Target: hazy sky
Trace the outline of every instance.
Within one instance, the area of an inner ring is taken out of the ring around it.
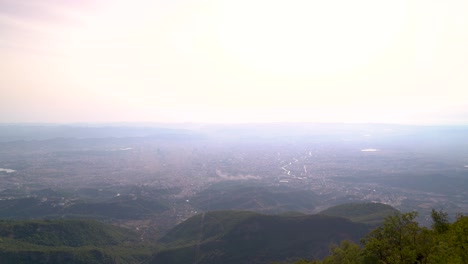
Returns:
[[[299,0],[163,0],[0,0],[0,122],[116,122],[120,121],[191,122],[267,122],[274,121],[351,122],[384,122],[417,124],[444,123],[468,124],[468,0],[390,0]]]

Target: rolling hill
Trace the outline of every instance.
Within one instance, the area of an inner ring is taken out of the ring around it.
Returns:
[[[377,224],[381,224],[386,217],[393,214],[399,211],[389,205],[378,203],[349,203],[347,204],[343,204],[331,207],[319,213],[323,215],[342,217],[349,219],[352,221],[357,222],[375,225]]]
[[[0,200],[0,218],[7,219],[29,219],[46,218],[69,217],[82,218],[105,219],[137,219],[150,216],[168,209],[168,207],[159,201],[126,196],[122,196],[100,201],[94,201],[74,200],[69,202],[60,200],[52,200],[42,199],[38,197],[27,197],[21,198]]]
[[[345,239],[357,241],[369,230],[369,226],[361,223],[355,223],[345,218],[321,215],[265,215],[251,212],[239,211],[214,211],[195,216],[178,225],[159,241],[164,244],[166,249],[159,252],[153,256],[150,263],[266,263],[274,261],[288,261],[303,258],[323,258],[328,252],[328,245]]]
[[[222,210],[245,210],[266,213],[280,213],[290,211],[312,212],[317,203],[317,195],[310,191],[303,191],[282,186],[275,187],[271,187],[258,186],[254,184],[243,184],[234,182],[230,183],[223,182],[213,185],[197,194],[191,198],[191,204],[195,207],[203,211]]]
[[[91,220],[47,220],[17,221],[2,220],[0,223],[0,263],[70,263],[74,264],[89,263],[138,263],[149,257],[149,250],[135,247],[138,240],[137,234],[127,229],[117,227]]]

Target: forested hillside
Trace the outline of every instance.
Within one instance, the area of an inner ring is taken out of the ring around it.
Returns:
[[[431,228],[422,227],[414,220],[417,215],[416,211],[402,214],[397,213],[386,218],[384,223],[366,235],[361,241],[362,247],[357,244],[346,240],[337,245],[330,246],[330,255],[326,257],[323,261],[315,260],[302,260],[294,263],[297,264],[333,264],[346,263],[350,264],[373,263],[386,263],[390,264],[419,263],[431,264],[446,263],[468,263],[468,216],[458,216],[455,222],[450,223],[445,212],[432,210],[432,215],[433,224]]]
[[[433,223],[431,227],[424,227],[415,221],[417,212],[401,213],[390,207],[379,204],[348,204],[331,208],[324,212],[340,213],[344,217],[321,214],[315,215],[292,213],[269,215],[246,211],[214,211],[198,214],[177,225],[157,241],[142,239],[142,233],[93,220],[0,220],[0,263],[70,263],[74,264],[95,263],[145,263],[149,264],[166,263],[196,263],[200,264],[221,263],[260,263],[331,264],[346,263],[351,264],[404,263],[468,263],[468,217],[460,215],[451,223],[446,212],[433,210],[431,215]],[[349,219],[360,219],[366,222],[371,219],[371,223],[354,222]],[[385,212],[393,212],[385,217]],[[382,223],[375,225],[374,220]],[[384,218],[375,218],[376,214]]]
[[[149,263],[270,263],[274,261],[284,261],[298,259],[302,257],[315,258],[323,258],[327,253],[327,245],[346,239],[357,241],[370,230],[370,226],[360,223],[355,223],[345,218],[321,215],[267,215],[250,212],[238,211],[216,211],[202,214],[191,218],[176,227],[159,241],[165,243],[168,248],[156,254]]]
[[[393,214],[398,211],[394,208],[388,205],[380,203],[353,203],[349,204],[343,204],[332,207],[320,212],[320,214],[332,216],[337,216],[346,218],[356,222],[360,222],[370,224],[381,224],[386,217]]]
[[[0,263],[70,263],[74,264],[97,263],[139,263],[149,257],[151,246],[142,247],[134,244],[139,242],[137,234],[130,230],[90,220],[44,220],[22,221],[2,221],[0,223]]]

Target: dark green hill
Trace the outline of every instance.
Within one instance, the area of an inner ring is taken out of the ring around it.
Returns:
[[[138,242],[138,235],[130,230],[106,224],[91,220],[45,220],[23,221],[5,221],[0,221],[0,263],[137,263],[147,258],[149,254],[149,250],[138,249],[136,245]]]
[[[51,203],[43,202],[39,199],[32,197],[26,197],[28,198],[8,199],[4,200],[0,200],[0,218],[17,219],[26,219],[45,216],[50,215],[55,215],[59,213],[60,208]]]
[[[137,219],[150,216],[168,209],[168,207],[161,202],[134,197],[116,197],[104,202],[80,202],[73,204],[68,207],[64,208],[63,213],[69,215],[76,215],[91,218],[103,218],[126,219]]]
[[[31,219],[35,218],[72,217],[104,219],[136,219],[150,216],[168,209],[168,207],[161,202],[154,200],[148,200],[141,198],[125,196],[121,197],[116,197],[103,201],[98,202],[88,201],[82,201],[63,199],[42,199],[34,197],[0,200],[0,218],[7,219]]]
[[[319,213],[323,215],[342,217],[349,219],[355,222],[359,222],[369,224],[378,224],[382,223],[387,216],[391,215],[399,211],[389,205],[378,203],[350,203],[348,204],[343,204],[331,207]]]
[[[328,245],[346,239],[357,241],[370,229],[366,224],[355,223],[343,218],[320,215],[300,215],[296,216],[278,215],[265,215],[251,212],[217,211],[195,216],[177,226],[159,241],[166,244],[166,249],[154,255],[150,263],[268,263],[274,261],[282,261],[303,258],[311,259],[324,257],[328,252]]]
[[[165,236],[160,239],[160,242],[165,243],[167,247],[171,247],[188,245],[196,243],[199,241],[207,241],[216,239],[224,235],[231,230],[237,225],[250,217],[257,216],[257,213],[246,211],[214,211],[210,212],[204,213],[192,217],[170,230]]]
[[[124,261],[118,261],[111,255],[97,249],[85,249],[87,248],[69,249],[65,248],[47,249],[36,248],[34,249],[28,249],[8,250],[0,249],[0,260],[2,264],[29,264],[33,263],[54,264],[59,264],[63,263],[72,264],[102,264],[127,263]],[[136,264],[140,262],[132,262]]]
[[[50,246],[68,246],[72,247],[87,246],[98,246],[115,245],[129,239],[136,239],[136,235],[128,230],[109,225],[92,220],[34,220],[32,221],[0,221],[0,237],[12,238],[18,241],[27,242],[32,244]]]
[[[200,192],[191,198],[191,205],[204,211],[221,210],[243,210],[260,212],[265,213],[280,213],[290,211],[312,212],[317,203],[317,197],[312,191],[302,191],[281,186],[275,187],[269,187],[257,186],[254,184],[227,183],[223,182],[212,186]]]

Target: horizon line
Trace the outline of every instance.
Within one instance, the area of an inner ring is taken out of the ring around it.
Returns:
[[[468,123],[464,124],[458,123],[440,123],[422,124],[396,123],[374,122],[318,122],[306,121],[302,122],[298,121],[272,121],[260,122],[262,121],[254,122],[183,122],[175,122],[139,121],[128,121],[94,122],[86,122],[81,122],[0,122],[0,126],[16,125],[21,126],[21,125],[30,126],[35,125],[42,126],[40,125],[49,126],[66,126],[109,125],[116,126],[120,125],[124,126],[141,125],[224,125],[228,126],[233,125],[295,125],[293,124],[310,125],[314,124],[317,125],[379,125],[402,126],[410,126],[429,127],[433,126],[442,127],[452,126],[461,127],[468,126]]]

